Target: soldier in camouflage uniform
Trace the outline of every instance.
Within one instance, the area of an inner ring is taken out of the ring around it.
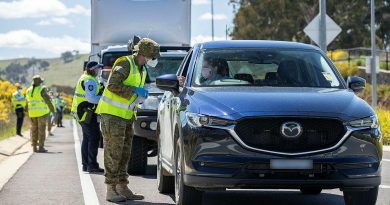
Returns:
[[[130,159],[133,135],[133,123],[136,117],[135,105],[148,97],[148,91],[142,88],[146,77],[146,73],[145,64],[152,67],[156,66],[157,60],[160,56],[159,49],[159,44],[148,38],[144,38],[134,47],[135,55],[118,58],[114,64],[113,69],[108,81],[107,86],[99,103],[96,112],[101,115],[101,129],[104,140],[104,148],[105,182],[107,185],[107,192],[106,201],[117,202],[128,200],[142,200],[144,196],[133,193],[127,186],[128,182],[127,166]]]
[[[46,126],[48,117],[50,112],[55,113],[55,111],[45,87],[41,85],[43,83],[43,79],[38,75],[33,77],[33,82],[32,86],[28,88],[26,95],[27,101],[27,108],[29,116],[31,120],[31,131],[30,131],[32,147],[34,152],[46,152],[48,151],[44,148],[44,144],[46,135]],[[37,150],[37,144],[39,147]]]

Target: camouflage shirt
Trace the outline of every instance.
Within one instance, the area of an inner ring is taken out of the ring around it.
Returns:
[[[133,86],[127,86],[122,83],[128,78],[130,71],[130,66],[129,62],[126,57],[121,57],[116,60],[115,65],[115,66],[108,81],[107,88],[110,91],[122,97],[123,98],[130,99],[133,94],[135,87]],[[141,73],[143,68],[141,66]],[[138,66],[136,66],[136,69],[138,69]]]

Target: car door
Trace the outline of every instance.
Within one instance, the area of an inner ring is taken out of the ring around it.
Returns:
[[[173,137],[174,139],[174,125],[172,113],[174,113],[174,109],[172,106],[172,102],[174,101],[175,97],[172,92],[170,92],[166,91],[164,95],[162,101],[162,110],[160,113],[160,119],[161,131],[164,137],[162,138],[160,142],[162,147],[162,150],[161,148],[163,159],[169,160],[171,164],[173,161],[172,155],[174,147],[175,147]],[[183,71],[186,66],[186,64],[188,68],[188,63],[191,58],[190,58],[192,51],[189,51],[189,52],[183,61],[177,73],[178,77],[179,76],[183,75]]]
[[[167,139],[167,156],[170,161],[170,162],[174,162],[174,157],[175,157],[174,153],[174,149],[176,145],[175,138],[175,127],[177,123],[176,120],[176,113],[177,113],[181,103],[179,98],[176,94],[176,96],[171,93],[170,92],[169,99],[169,110],[167,114],[169,113],[169,123],[170,121],[169,130],[169,139]],[[186,77],[188,69],[189,66],[192,58],[193,51],[191,50],[190,49],[186,58],[183,62],[183,66],[181,68],[178,73],[178,76],[182,76]],[[179,88],[179,92],[180,91],[184,88]]]

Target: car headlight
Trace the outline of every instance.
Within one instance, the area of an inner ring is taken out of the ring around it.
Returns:
[[[366,127],[369,128],[378,128],[379,126],[379,121],[376,115],[370,117],[364,118],[357,120],[350,121],[348,124],[353,127],[360,128]]]
[[[226,126],[235,124],[235,122],[230,120],[223,119],[209,116],[196,113],[191,113],[187,112],[186,114],[188,121],[189,124],[194,127],[211,126]]]

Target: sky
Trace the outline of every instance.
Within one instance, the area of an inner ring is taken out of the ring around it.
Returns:
[[[51,58],[58,57],[65,51],[77,50],[81,53],[90,53],[90,0],[0,0],[0,59],[26,58]],[[211,5],[210,0],[192,0],[191,23],[191,40],[192,44],[196,42],[211,41]],[[234,17],[232,5],[227,4],[229,0],[214,0],[214,10],[215,40],[222,40],[226,39],[226,28],[227,26],[230,30],[233,26],[232,22]]]

